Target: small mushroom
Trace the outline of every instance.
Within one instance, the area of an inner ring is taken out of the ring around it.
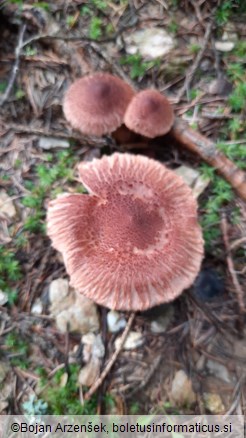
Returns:
[[[152,138],[166,134],[171,128],[174,122],[174,113],[171,105],[167,98],[154,89],[148,89],[140,92],[133,97],[127,108],[124,119],[125,125],[131,130],[148,138]]]
[[[124,114],[128,105],[134,94],[133,89],[126,83],[119,78],[107,73],[95,73],[95,74],[83,77],[75,81],[69,88],[65,95],[63,106],[63,110],[66,118],[72,127],[80,131],[85,134],[99,136],[110,133],[122,125]]]
[[[201,230],[197,220],[197,204],[190,189],[181,178],[158,162],[143,156],[116,153],[90,162],[82,162],[79,166],[79,172],[82,183],[88,189],[89,195],[81,194],[73,194],[60,197],[50,202],[48,210],[48,234],[52,240],[53,246],[63,254],[65,265],[73,287],[79,292],[98,303],[111,309],[126,310],[143,310],[172,300],[193,283],[198,273],[203,255],[203,240]]]

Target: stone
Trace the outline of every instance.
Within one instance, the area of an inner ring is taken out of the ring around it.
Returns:
[[[57,326],[60,331],[64,334],[67,330],[70,332],[77,332],[85,335],[88,332],[93,332],[99,330],[99,320],[96,306],[92,301],[80,294],[77,294],[74,289],[69,287],[68,280],[60,278],[61,279],[54,280],[50,285],[49,291],[50,307],[50,314],[55,317]]]
[[[12,219],[16,214],[16,210],[12,200],[11,199],[7,194],[5,191],[0,191],[0,214],[10,219]]]
[[[225,407],[219,394],[211,393],[204,393],[203,396],[206,409],[208,409],[209,410],[211,414],[220,414],[224,413],[225,409]]]
[[[79,373],[78,380],[79,384],[82,385],[89,387],[96,381],[98,377],[100,372],[100,368],[101,364],[100,359],[93,357],[95,358],[91,359],[89,363],[85,365],[86,366],[82,368]]]
[[[160,333],[164,333],[167,329],[168,325],[169,325],[174,314],[174,309],[172,305],[170,305],[165,308],[165,311],[154,320],[151,322],[150,329],[152,333],[156,333],[156,334]]]
[[[219,379],[220,379],[227,383],[231,383],[231,379],[229,373],[227,369],[224,365],[209,359],[207,362],[207,368],[211,375],[213,375]]]
[[[125,350],[129,350],[137,348],[143,345],[144,339],[141,333],[132,331],[130,332],[129,332],[128,336],[124,344],[123,349]],[[117,349],[122,338],[118,337],[115,342],[115,348]]]
[[[41,300],[39,299],[37,299],[34,303],[32,307],[31,308],[31,312],[32,314],[41,315],[43,310],[43,305]]]
[[[76,296],[74,303],[70,307],[65,310],[61,311],[56,317],[56,323],[59,330],[64,333],[68,330],[70,332],[77,332],[83,334],[91,331],[95,331],[99,330],[99,321],[96,306],[93,302],[85,297],[79,297],[79,300]]]
[[[229,52],[233,50],[235,46],[235,42],[234,41],[222,40],[220,41],[215,41],[215,46],[216,50],[223,52]]]
[[[88,334],[82,336],[82,342],[84,346],[83,351],[83,358],[85,362],[89,362],[92,356],[100,359],[104,357],[105,353],[105,349],[104,345],[102,341],[102,338],[100,334],[96,335],[93,333],[86,333]]]
[[[62,302],[68,295],[69,291],[69,283],[67,279],[59,278],[57,279],[52,281],[49,287],[49,297],[51,305],[55,307],[58,303]]]
[[[184,181],[191,187],[194,197],[197,198],[200,196],[209,184],[210,183],[210,179],[209,178],[205,178],[196,170],[184,165],[183,165],[178,168],[174,170],[175,173],[183,178]]]
[[[174,378],[172,382],[170,396],[170,400],[176,404],[180,406],[188,405],[192,405],[196,400],[196,396],[193,390],[191,381],[183,370],[178,370],[175,374]]]
[[[64,139],[52,137],[40,137],[38,141],[38,146],[43,149],[46,150],[48,150],[56,148],[69,148],[70,146],[70,145],[69,141]]]
[[[63,373],[61,377],[59,382],[59,386],[63,388],[65,387],[68,381],[68,373],[66,372],[64,373]]]
[[[138,53],[142,56],[147,59],[155,59],[163,56],[170,52],[173,48],[175,44],[173,37],[169,34],[163,29],[159,28],[148,28],[146,29],[138,30],[134,32],[129,35],[124,36],[126,47],[126,52],[130,54],[136,54]]]
[[[8,301],[8,297],[6,293],[1,290],[0,291],[0,306],[1,306],[5,305]]]
[[[122,329],[124,329],[126,325],[126,320],[125,318],[120,316],[120,314],[116,311],[112,310],[107,313],[107,324],[109,332],[114,333],[116,333]]]
[[[213,80],[211,82],[208,87],[208,92],[213,95],[216,95],[227,96],[232,92],[233,88],[233,87],[232,83],[228,81],[228,79],[224,76],[220,76],[220,77]]]

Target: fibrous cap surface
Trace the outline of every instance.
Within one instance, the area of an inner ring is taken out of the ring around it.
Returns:
[[[152,138],[166,134],[171,128],[174,122],[174,113],[171,105],[167,98],[155,90],[149,89],[140,92],[135,95],[127,108],[124,118],[124,122],[127,127],[136,133],[141,134],[147,137]]]
[[[95,73],[95,74],[83,77],[77,80],[70,86],[65,95],[63,106],[64,115],[73,127],[85,134],[100,136],[111,132],[118,128],[123,123],[123,119],[126,108],[134,94],[134,92],[130,86],[119,78],[107,73]]]
[[[142,156],[115,153],[111,156],[79,164],[79,171],[82,182],[89,191],[90,195],[67,195],[50,202],[48,213],[48,233],[52,240],[54,247],[63,253],[64,261],[73,286],[80,292],[100,304],[112,309],[131,310],[143,310],[174,299],[186,288],[192,284],[199,270],[203,254],[203,241],[201,231],[197,221],[197,205],[188,186],[179,177],[158,162]]]

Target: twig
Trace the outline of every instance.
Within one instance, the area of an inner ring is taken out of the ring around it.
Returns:
[[[176,103],[178,103],[186,92],[189,89],[195,73],[199,66],[205,51],[212,31],[213,25],[214,23],[212,18],[211,20],[207,26],[203,41],[202,47],[198,53],[194,62],[190,69],[187,73],[185,81],[183,85],[179,91],[177,95]]]
[[[22,49],[23,40],[26,28],[26,24],[24,24],[21,28],[19,33],[17,46],[15,50],[15,60],[7,87],[1,99],[0,100],[0,106],[1,106],[5,103],[9,96],[14,84],[19,68],[20,61],[20,57]]]
[[[75,131],[67,132],[46,130],[41,128],[36,128],[32,126],[11,123],[6,126],[6,128],[22,134],[33,135],[38,136],[51,137],[63,139],[70,139],[72,138],[79,141],[84,144],[87,144],[91,146],[95,144],[96,147],[105,147],[107,144],[107,140],[102,138],[96,138],[89,137],[87,138]]]
[[[228,226],[226,218],[224,214],[222,216],[221,223],[221,227],[224,243],[226,250],[227,256],[226,254],[227,265],[234,285],[237,296],[240,312],[242,315],[245,311],[245,306],[243,296],[244,298],[244,293],[241,286],[239,282],[235,271],[231,253],[229,241],[228,236]]]
[[[197,154],[206,162],[215,168],[231,185],[242,199],[246,201],[246,174],[241,170],[221,152],[217,150],[215,144],[198,132],[190,128],[185,122],[180,119],[176,119],[175,123],[170,133],[175,139],[188,149]]]
[[[99,377],[89,390],[85,395],[84,399],[87,400],[92,396],[103,382],[106,376],[107,376],[115,362],[124,344],[131,327],[135,317],[135,312],[131,313],[128,321],[120,340],[119,344],[103,371]]]

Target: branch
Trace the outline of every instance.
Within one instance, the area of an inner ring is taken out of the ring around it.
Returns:
[[[198,68],[208,44],[209,39],[211,34],[214,22],[211,20],[208,25],[205,33],[202,46],[196,57],[196,58],[190,69],[188,71],[186,75],[185,81],[183,85],[179,91],[177,95],[177,100],[175,100],[175,103],[178,103],[181,99],[187,90],[189,90],[192,81],[196,71]]]
[[[85,395],[85,400],[88,400],[96,391],[103,382],[106,376],[107,376],[115,362],[124,344],[131,327],[134,319],[135,317],[135,312],[131,313],[129,319],[122,335],[118,346],[109,361],[101,374]]]
[[[206,162],[215,168],[221,176],[223,176],[231,185],[242,199],[246,201],[246,174],[241,170],[221,152],[216,149],[216,145],[210,140],[199,133],[190,128],[186,123],[179,119],[176,119],[175,123],[170,133],[175,139],[188,149],[201,157]]]

